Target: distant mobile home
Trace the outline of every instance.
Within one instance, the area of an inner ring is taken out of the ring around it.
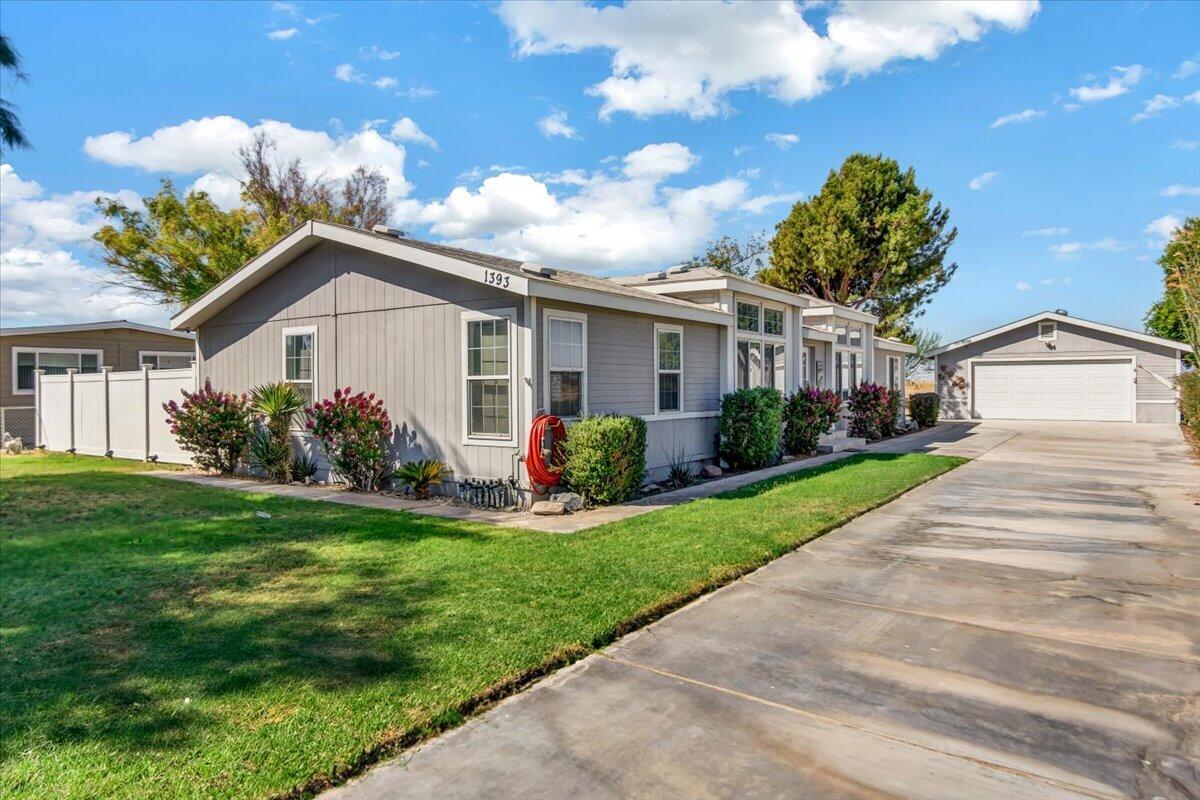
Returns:
[[[327,223],[308,221],[176,315],[171,327],[196,332],[198,380],[239,393],[270,381],[291,381],[309,398],[329,397],[337,386],[372,392],[383,399],[398,430],[394,452],[399,461],[434,457],[448,463],[456,479],[513,477],[527,486],[521,462],[532,420],[543,411],[569,420],[586,414],[615,413],[638,415],[648,422],[647,462],[651,478],[659,477],[679,455],[695,463],[716,458],[716,425],[721,395],[741,386],[771,386],[786,392],[811,383],[847,392],[858,381],[880,380],[903,392],[905,344],[875,337],[873,316],[713,270],[679,268],[644,276],[610,279],[419,241],[390,233],[364,231]]]

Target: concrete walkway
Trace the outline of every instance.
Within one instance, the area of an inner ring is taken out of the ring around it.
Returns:
[[[532,514],[485,510],[433,500],[422,501],[381,494],[368,494],[315,484],[305,485],[284,485],[251,479],[216,476],[176,470],[153,471],[143,474],[212,487],[388,510],[557,533],[571,533],[689,501],[730,491],[759,481],[826,464],[853,456],[855,452],[840,452],[786,463],[770,468],[708,481],[678,490],[659,494],[626,504],[602,507],[560,516],[537,516]],[[1004,431],[980,428],[975,423],[946,423],[929,430],[866,446],[864,452],[944,452],[972,457],[993,447],[1009,434]]]
[[[1200,471],[1173,426],[1066,423],[986,423],[948,450],[987,435],[1001,442],[973,461],[546,679],[474,720],[328,794],[330,798],[825,798],[1195,798],[1200,796],[1200,514],[1190,494],[1200,491]]]

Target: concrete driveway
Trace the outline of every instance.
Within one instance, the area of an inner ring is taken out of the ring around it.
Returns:
[[[952,449],[981,457],[551,677],[482,716],[330,794],[345,798],[826,798],[1200,797],[1200,510],[1186,494],[1200,490],[1200,472],[1173,426],[1066,423],[986,423],[973,428],[946,426]]]

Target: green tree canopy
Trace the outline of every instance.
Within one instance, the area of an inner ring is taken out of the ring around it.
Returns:
[[[1200,352],[1200,218],[1191,217],[1175,230],[1158,262],[1163,271],[1164,293],[1162,298],[1152,306],[1145,319],[1146,331],[1161,337],[1190,344]],[[1197,352],[1186,355],[1186,360],[1194,366],[1200,366],[1200,359]]]
[[[770,266],[757,275],[762,282],[787,290],[806,293],[879,316],[878,333],[887,336],[902,334],[922,312],[932,295],[949,281],[958,265],[946,262],[946,252],[956,237],[956,229],[946,230],[950,211],[933,202],[932,193],[918,186],[913,169],[902,171],[897,161],[879,155],[851,154],[837,171],[831,171],[819,194],[798,204],[778,226],[771,242]]]
[[[690,267],[712,267],[742,277],[753,275],[765,266],[768,247],[768,240],[765,233],[749,234],[745,242],[737,240],[725,234],[719,239],[710,241],[704,253],[690,258],[683,265]]]

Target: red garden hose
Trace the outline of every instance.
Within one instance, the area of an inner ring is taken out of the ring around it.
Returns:
[[[543,414],[537,417],[532,424],[525,462],[527,473],[535,488],[542,487],[548,489],[558,483],[562,472],[560,447],[565,440],[565,427],[562,421],[555,416]]]

